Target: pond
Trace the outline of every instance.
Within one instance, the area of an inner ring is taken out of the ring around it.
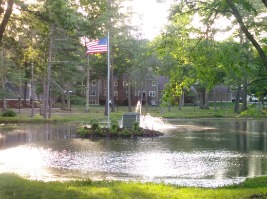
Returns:
[[[1,124],[0,129],[0,173],[13,172],[28,178],[47,181],[54,180],[63,180],[79,178],[89,178],[95,180],[127,180],[146,182],[161,182],[185,186],[208,187],[218,187],[242,182],[247,177],[267,175],[267,120],[216,119],[202,119],[200,120],[169,120],[159,125],[165,136],[153,138],[121,139],[107,139],[85,140],[75,138],[76,126],[69,124]]]

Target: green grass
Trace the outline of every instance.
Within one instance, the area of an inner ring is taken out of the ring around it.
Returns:
[[[177,106],[175,107],[164,107],[148,106],[147,111],[145,106],[142,107],[142,114],[144,115],[150,113],[151,116],[167,118],[235,118],[239,117],[248,118],[267,118],[267,113],[266,109],[260,111],[266,114],[257,114],[257,107],[253,106],[249,106],[249,111],[246,112],[246,114],[235,114],[233,110],[234,108],[234,103],[228,103],[228,108],[226,108],[225,104],[220,104],[216,104],[216,110],[213,103],[211,104],[209,109],[200,109],[196,106],[184,106],[180,111]],[[106,121],[108,117],[104,115],[104,106],[90,106],[90,113],[84,113],[85,106],[73,106],[71,111],[57,109],[53,111],[51,119],[47,120],[43,120],[37,110],[34,118],[30,118],[30,109],[27,113],[22,109],[20,114],[18,114],[14,117],[0,117],[0,122],[65,122],[71,122],[88,123],[91,119],[96,119],[100,121]],[[110,113],[110,118],[116,120],[121,119],[123,114],[128,112],[128,106],[115,106],[115,111]],[[132,107],[132,112],[135,112],[135,107]]]
[[[224,198],[255,198],[260,196],[267,198],[267,177],[261,177],[252,179],[248,179],[243,183],[239,185],[225,187],[213,189],[214,188],[200,188],[180,187],[169,185],[149,183],[110,181],[91,181],[90,179],[78,181],[56,182],[48,182],[27,180],[13,174],[0,174],[0,199],[46,199],[46,198],[53,199],[82,199],[80,198],[92,199],[167,199],[206,198],[213,198],[217,199]]]

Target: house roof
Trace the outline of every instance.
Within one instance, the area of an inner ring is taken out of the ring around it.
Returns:
[[[165,83],[166,84],[169,80],[169,78],[164,76],[158,76],[157,78],[158,86],[158,90],[162,90],[160,91],[164,90]]]
[[[222,85],[217,85],[214,87],[213,88],[211,91],[212,92],[214,92],[214,88],[216,93],[228,93],[226,92],[231,93],[232,91],[228,86]]]
[[[22,92],[26,89],[23,88],[25,87],[23,84],[21,88],[9,82],[6,82],[5,85],[5,89],[7,92],[6,99],[18,99],[19,94],[21,96],[24,94],[20,92]],[[27,87],[26,91],[26,95],[27,97],[25,98],[29,98],[29,90]]]

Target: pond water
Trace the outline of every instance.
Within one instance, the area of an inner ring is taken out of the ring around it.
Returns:
[[[13,172],[31,179],[44,180],[63,180],[77,178],[89,178],[95,180],[129,180],[147,182],[161,182],[186,186],[211,187],[218,187],[242,182],[247,177],[267,175],[267,120],[206,119],[201,120],[169,120],[161,125],[160,131],[164,132],[164,136],[153,138],[121,139],[107,139],[85,140],[75,138],[76,126],[69,124],[1,124],[0,129],[0,173]]]

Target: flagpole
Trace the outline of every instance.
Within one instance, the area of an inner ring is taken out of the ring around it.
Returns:
[[[107,96],[108,94],[107,99],[107,104],[108,120],[108,129],[110,126],[110,37],[109,32],[108,30],[107,43],[108,58],[108,62],[107,77]]]

